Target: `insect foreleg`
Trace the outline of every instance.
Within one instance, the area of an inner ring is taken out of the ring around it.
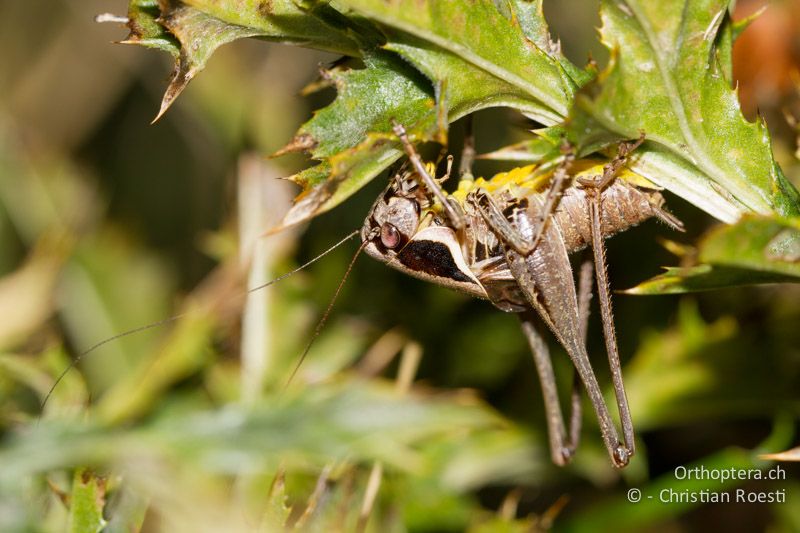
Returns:
[[[460,230],[464,228],[465,224],[463,215],[454,209],[445,192],[434,178],[429,174],[414,147],[411,143],[403,126],[398,123],[394,123],[393,130],[400,140],[408,157],[418,176],[430,193],[432,193],[442,205],[455,229]]]
[[[563,191],[564,185],[568,178],[568,171],[574,159],[574,154],[569,152],[567,147],[563,158],[553,176],[550,186],[546,194],[544,205],[538,217],[536,234],[532,239],[522,236],[508,221],[506,217],[488,193],[480,189],[473,193],[473,202],[478,208],[482,216],[493,231],[498,234],[519,253],[526,256],[535,250],[545,233],[545,229],[549,223],[552,215],[555,211]]]
[[[532,252],[534,248],[528,238],[512,225],[492,198],[484,189],[479,189],[469,195],[471,196],[467,199],[476,207],[490,229],[503,241],[505,245],[509,246],[522,255],[527,256]]]
[[[541,240],[544,234],[544,230],[556,208],[559,200],[563,191],[564,184],[568,177],[568,172],[571,165],[574,160],[574,153],[570,152],[566,152],[562,161],[555,172],[551,181],[550,187],[546,195],[545,204],[540,217],[538,229],[530,248],[534,250]]]

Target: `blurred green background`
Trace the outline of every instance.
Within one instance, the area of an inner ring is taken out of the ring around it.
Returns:
[[[727,290],[684,297],[616,296],[614,303],[618,336],[640,452],[622,473],[611,468],[586,403],[585,432],[575,463],[560,470],[549,463],[540,388],[516,319],[481,302],[411,279],[366,258],[359,259],[324,329],[291,384],[284,386],[357,247],[352,242],[275,287],[247,294],[246,290],[298,266],[358,227],[385,182],[379,179],[348,202],[305,227],[266,238],[261,234],[280,219],[295,191],[284,178],[308,164],[302,157],[266,158],[289,140],[299,125],[335,96],[330,90],[304,97],[299,93],[334,55],[250,40],[224,46],[161,121],[151,126],[171,67],[167,55],[112,43],[127,34],[118,24],[94,24],[96,13],[126,13],[125,1],[14,0],[0,3],[0,452],[0,531],[104,530],[109,531],[274,531],[287,520],[299,530],[445,531],[610,530],[692,531],[711,526],[732,530],[800,531],[800,470],[786,464],[788,480],[776,482],[677,482],[672,473],[680,465],[763,467],[756,454],[795,446],[800,397],[800,288],[788,285]],[[771,125],[777,158],[797,186],[796,130],[783,111],[800,116],[796,72],[800,42],[799,3],[776,1],[736,46],[736,63],[745,111],[760,109]],[[658,241],[667,237],[689,245],[715,221],[672,196],[669,207],[687,224],[687,235],[675,235],[651,222],[608,241],[611,286],[628,288],[677,262]],[[545,1],[545,14],[573,62],[608,59],[593,30],[599,23],[595,1]],[[751,491],[785,489],[788,503],[767,505],[627,503],[628,487],[655,495],[660,487],[726,490],[736,485]],[[525,121],[509,112],[494,109],[475,116],[478,150],[486,152],[525,137]],[[100,340],[180,313],[181,317],[105,344],[81,359],[56,387],[43,410],[40,404],[69,362]],[[598,316],[594,311],[589,341],[601,382],[609,383]],[[555,364],[565,398],[571,378],[569,359],[553,342]],[[397,391],[393,382],[405,367],[416,377],[410,392]],[[488,176],[506,166],[479,162],[476,173]],[[452,150],[459,150],[464,124],[452,129]],[[367,489],[383,473],[374,506]],[[744,15],[759,2],[739,2]]]

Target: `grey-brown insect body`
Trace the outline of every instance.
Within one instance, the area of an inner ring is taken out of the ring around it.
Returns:
[[[368,255],[415,277],[486,299],[503,311],[519,313],[543,382],[553,460],[560,465],[569,461],[577,443],[566,435],[548,356],[539,352],[546,346],[530,323],[533,309],[566,349],[595,410],[606,447],[615,466],[624,467],[634,452],[632,425],[622,384],[605,273],[603,239],[655,217],[680,230],[680,223],[663,209],[664,199],[656,189],[613,178],[632,145],[623,145],[622,155],[604,167],[603,176],[594,181],[585,178],[567,179],[565,165],[556,170],[550,190],[544,192],[542,181],[534,179],[533,166],[497,176],[491,180],[462,180],[456,193],[447,196],[440,188],[435,195],[426,189],[439,184],[429,176],[423,181],[412,171],[399,172],[383,195],[375,203],[360,233]],[[586,352],[584,320],[568,255],[589,245],[593,248],[599,285],[602,291],[600,300],[605,332],[618,406],[622,420],[624,441],[620,441]],[[405,138],[406,147],[417,172],[427,172]],[[442,208],[443,197],[448,209]],[[563,192],[557,187],[564,182]]]

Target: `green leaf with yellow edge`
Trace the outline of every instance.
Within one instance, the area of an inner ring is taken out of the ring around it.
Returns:
[[[69,533],[99,533],[107,523],[103,517],[103,509],[105,505],[105,481],[97,477],[88,469],[80,468],[74,473],[72,490],[70,494]]]
[[[747,216],[734,225],[717,227],[709,232],[700,242],[698,250],[699,265],[682,268],[678,267],[668,268],[666,272],[623,292],[631,294],[670,294],[710,290],[751,284],[789,282],[800,283],[800,219],[784,219],[768,217]]]
[[[742,213],[777,214],[788,216],[800,214],[800,196],[785,178],[772,157],[769,135],[762,120],[750,124],[742,115],[737,97],[726,71],[725,59],[732,39],[718,37],[729,25],[728,2],[723,0],[689,0],[673,2],[618,1],[604,0],[601,9],[603,42],[612,52],[612,61],[595,82],[586,86],[577,97],[572,130],[573,139],[581,146],[601,130],[613,132],[621,137],[634,138],[645,132],[649,141],[688,163],[692,168],[692,174],[680,174],[676,180],[668,169],[662,170],[655,164],[636,169],[654,182],[681,196],[720,220],[730,220],[713,202],[722,200],[733,210]],[[712,201],[692,192],[700,181],[717,192]],[[645,150],[642,160],[649,158]]]

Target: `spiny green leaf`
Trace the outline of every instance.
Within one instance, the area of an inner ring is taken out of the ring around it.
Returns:
[[[777,283],[791,281],[787,276],[770,273],[759,273],[746,269],[734,268],[704,264],[691,267],[665,267],[665,272],[641,283],[633,288],[622,291],[627,294],[644,295],[677,294],[714,290],[763,283]]]
[[[728,287],[764,283],[800,282],[800,221],[796,219],[783,219],[750,216],[731,226],[721,226],[713,230],[700,241],[698,257],[701,265],[685,268],[668,268],[665,273],[648,280],[625,292],[632,294],[669,294],[710,290]]]
[[[793,277],[800,282],[800,219],[782,219],[758,217],[747,217],[735,225],[729,226],[721,226],[711,231],[700,243],[699,260],[704,263],[749,269],[756,272],[783,275]]]
[[[392,130],[392,120],[404,124],[410,133],[425,135],[432,133],[433,122],[430,113],[434,107],[432,89],[425,78],[391,54],[375,53],[364,57],[365,68],[352,70],[334,69],[326,73],[337,88],[337,99],[329,106],[316,112],[312,119],[301,127],[292,144],[301,142],[314,158],[322,160],[360,144],[369,133],[382,133],[389,134]]]
[[[419,74],[392,55],[372,52],[365,56],[366,70],[343,74],[338,68],[326,74],[340,91],[337,100],[302,127],[293,140],[282,152],[308,150],[323,163],[292,178],[306,189],[284,221],[283,226],[298,223],[335,206],[356,191],[402,155],[397,142],[390,133],[392,119],[402,123],[417,141],[433,138],[444,143],[447,124],[477,110],[489,107],[509,106],[549,124],[558,119],[557,111],[540,102],[529,85],[541,86],[541,92],[557,94],[551,100],[568,101],[577,85],[571,76],[582,79],[581,71],[569,63],[549,40],[538,3],[521,2],[513,7],[522,15],[505,17],[493,6],[484,2],[474,6],[469,19],[461,22],[468,25],[484,16],[483,24],[496,23],[491,30],[500,40],[490,42],[496,48],[478,47],[465,51],[462,46],[463,36],[452,30],[435,33],[432,29],[445,28],[461,16],[452,2],[429,5],[426,30],[409,31],[405,24],[388,22],[398,13],[384,13],[379,6],[352,5],[357,12],[385,24],[385,49],[397,53],[428,78],[421,84]],[[547,70],[544,78],[524,83],[505,70],[509,61],[499,61],[507,55],[497,47],[516,43],[517,65],[510,63],[518,72],[534,77],[527,66],[522,66],[522,57]],[[500,63],[493,66],[475,54],[482,54]]]
[[[509,4],[514,21],[519,25],[526,36],[530,39],[542,50],[558,62],[560,66],[578,88],[583,86],[593,78],[596,72],[589,70],[580,69],[563,56],[560,49],[560,43],[553,42],[543,12],[543,0],[512,0]]]
[[[173,3],[177,6],[162,14],[159,21],[180,42],[180,56],[176,63],[172,78],[163,98],[156,120],[162,116],[197,73],[204,69],[209,58],[218,47],[241,38],[260,35],[260,30],[231,25],[192,8]]]
[[[557,123],[567,114],[576,86],[557,61],[525,35],[520,25],[504,17],[491,0],[478,0],[466,4],[457,0],[400,0],[392,3],[379,0],[344,0],[338,3],[382,24],[415,36],[457,56],[466,62],[521,90],[539,104],[539,109],[531,114],[546,125]]]
[[[632,170],[649,178],[666,189],[680,196],[694,205],[704,210],[722,222],[735,223],[746,211],[733,198],[730,192],[719,185],[705,174],[699,172],[694,164],[665,146],[652,142],[645,142],[629,162],[628,167]]]
[[[281,42],[314,48],[352,56],[358,55],[358,46],[342,27],[334,27],[323,20],[330,17],[333,10],[326,5],[308,9],[301,7],[296,0],[183,0],[183,3],[228,24],[259,31],[259,37],[272,41]]]
[[[280,153],[307,150],[320,164],[291,178],[305,188],[282,226],[298,223],[337,205],[400,157],[399,143],[390,134],[393,120],[403,124],[415,141],[434,139],[445,143],[447,124],[477,110],[494,106],[510,106],[546,124],[558,123],[566,113],[577,86],[591,76],[568,62],[550,39],[542,14],[540,1],[514,0],[502,13],[492,1],[480,0],[465,11],[457,0],[424,4],[420,21],[401,6],[388,7],[374,2],[328,2],[257,1],[174,0],[147,7],[152,34],[161,35],[166,28],[176,38],[180,53],[175,75],[162,101],[161,115],[219,46],[236,39],[251,36],[338,51],[353,56],[364,56],[365,69],[349,71],[336,67],[325,74],[340,92],[335,102],[315,115]],[[372,19],[383,25],[384,36],[373,26]],[[383,42],[389,53],[374,49]]]
[[[596,82],[578,94],[573,134],[578,142],[597,133],[581,115],[590,117],[595,126],[634,139],[644,130],[649,141],[662,146],[694,167],[695,179],[688,176],[673,177],[651,166],[644,174],[654,182],[685,198],[714,216],[724,220],[728,218],[717,206],[692,192],[698,181],[711,180],[710,186],[718,190],[714,200],[724,199],[730,210],[743,213],[794,215],[800,213],[800,196],[784,177],[772,158],[769,136],[763,121],[749,124],[741,114],[737,98],[717,52],[717,46],[730,46],[731,39],[718,40],[720,29],[728,19],[727,2],[723,0],[686,0],[682,2],[644,2],[640,0],[615,1],[607,0],[602,3],[602,39],[612,52],[612,61]]]
[[[456,55],[441,49],[416,37],[399,34],[391,37],[385,48],[396,52],[427,76],[433,85],[439,87],[441,94],[437,94],[437,100],[448,109],[448,117],[451,122],[480,109],[502,106],[510,107],[530,115],[536,115],[541,112],[541,105],[522,89],[499,78],[465,61]]]
[[[221,1],[199,0],[166,0],[159,2],[152,0],[131,0],[129,7],[129,27],[132,33],[124,42],[165,50],[177,59],[172,79],[166,91],[156,120],[162,116],[197,73],[204,69],[209,58],[220,46],[242,38],[257,37],[354,55],[358,54],[358,46],[341,31],[329,26],[317,18],[314,13],[302,10],[291,0],[227,0]]]

